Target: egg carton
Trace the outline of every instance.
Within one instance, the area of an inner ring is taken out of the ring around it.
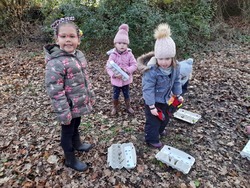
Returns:
[[[162,162],[173,168],[178,170],[184,173],[184,174],[188,174],[188,173],[190,170],[195,161],[195,158],[181,150],[175,148],[167,145],[165,145],[156,155],[155,157]]]
[[[120,68],[114,61],[110,61],[108,64],[108,67],[116,74],[118,74],[122,76],[123,81],[127,81],[129,79],[129,75]]]
[[[184,109],[180,109],[174,113],[173,116],[178,119],[185,121],[191,124],[195,124],[201,117],[202,116],[196,113],[191,112]]]
[[[112,144],[108,149],[108,156],[107,160],[108,166],[112,167],[114,169],[118,168],[119,169],[123,168],[123,167],[127,169],[131,169],[135,167],[137,162],[136,155],[135,147],[134,147],[133,143],[125,143],[121,144]]]
[[[248,142],[240,153],[242,157],[247,158],[249,161],[250,159],[250,139]]]

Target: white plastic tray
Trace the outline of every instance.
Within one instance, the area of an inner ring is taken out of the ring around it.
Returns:
[[[191,124],[195,124],[201,117],[202,116],[196,113],[191,112],[184,109],[180,109],[174,113],[173,116],[178,119],[185,121]]]
[[[250,139],[248,142],[240,153],[242,157],[247,158],[249,161],[250,159]]]
[[[187,174],[190,170],[195,161],[195,158],[188,154],[183,151],[180,150],[170,146],[165,145],[156,155],[155,157],[162,162],[184,173],[185,174]]]
[[[114,169],[118,168],[119,169],[123,168],[123,167],[127,169],[131,169],[135,167],[137,162],[136,155],[135,147],[134,147],[133,143],[124,143],[122,144],[112,144],[108,149],[108,156],[107,163],[108,161],[108,166],[110,166]]]

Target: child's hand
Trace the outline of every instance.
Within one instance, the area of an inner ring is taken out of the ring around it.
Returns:
[[[128,68],[121,68],[125,73],[129,74],[128,70],[126,69]]]
[[[245,131],[247,135],[250,135],[250,126],[246,126]]]
[[[111,77],[117,79],[122,79],[122,75],[116,74],[115,74]]]
[[[91,106],[94,106],[96,101],[94,98],[91,98],[90,101]]]
[[[158,112],[156,108],[152,109],[150,109],[151,114],[157,116],[158,116]]]
[[[179,96],[178,99],[179,102],[183,103],[184,102],[184,98],[181,96]]]
[[[65,126],[72,124],[71,123],[71,121],[68,121],[60,123]]]

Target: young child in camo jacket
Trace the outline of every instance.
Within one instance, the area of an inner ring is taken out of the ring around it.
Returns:
[[[109,52],[109,58],[107,62],[106,68],[108,75],[109,73],[111,83],[113,87],[113,106],[111,111],[111,115],[113,116],[117,114],[119,101],[119,95],[122,90],[123,94],[125,101],[126,109],[129,114],[134,114],[134,110],[131,108],[130,99],[130,90],[129,86],[133,81],[133,72],[136,71],[137,67],[136,60],[132,52],[128,47],[129,43],[129,39],[128,35],[129,27],[127,24],[122,24],[119,28],[119,30],[116,35],[114,39],[114,43],[115,49]],[[109,63],[110,61],[114,61],[120,68],[128,74],[129,78],[129,79],[125,81],[123,80],[121,75],[117,74],[116,75],[110,67],[109,68]]]
[[[78,128],[80,124],[82,115],[90,113],[92,111],[92,107],[95,101],[94,94],[87,69],[87,62],[83,53],[76,48],[80,43],[80,31],[73,21],[75,17],[66,17],[55,21],[51,26],[54,30],[54,35],[56,44],[45,45],[44,48],[46,65],[45,82],[47,92],[52,102],[56,114],[61,126],[61,143],[65,156],[65,165],[79,171],[84,171],[88,168],[87,164],[78,160],[75,156],[74,150],[83,151],[87,152],[94,146],[91,144],[81,142]]]

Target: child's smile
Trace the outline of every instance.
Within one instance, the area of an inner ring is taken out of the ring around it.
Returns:
[[[66,25],[61,26],[58,33],[57,40],[57,44],[61,47],[59,48],[69,53],[73,53],[77,47],[80,43],[80,40],[77,34],[76,30],[73,26],[69,25],[66,24]]]

